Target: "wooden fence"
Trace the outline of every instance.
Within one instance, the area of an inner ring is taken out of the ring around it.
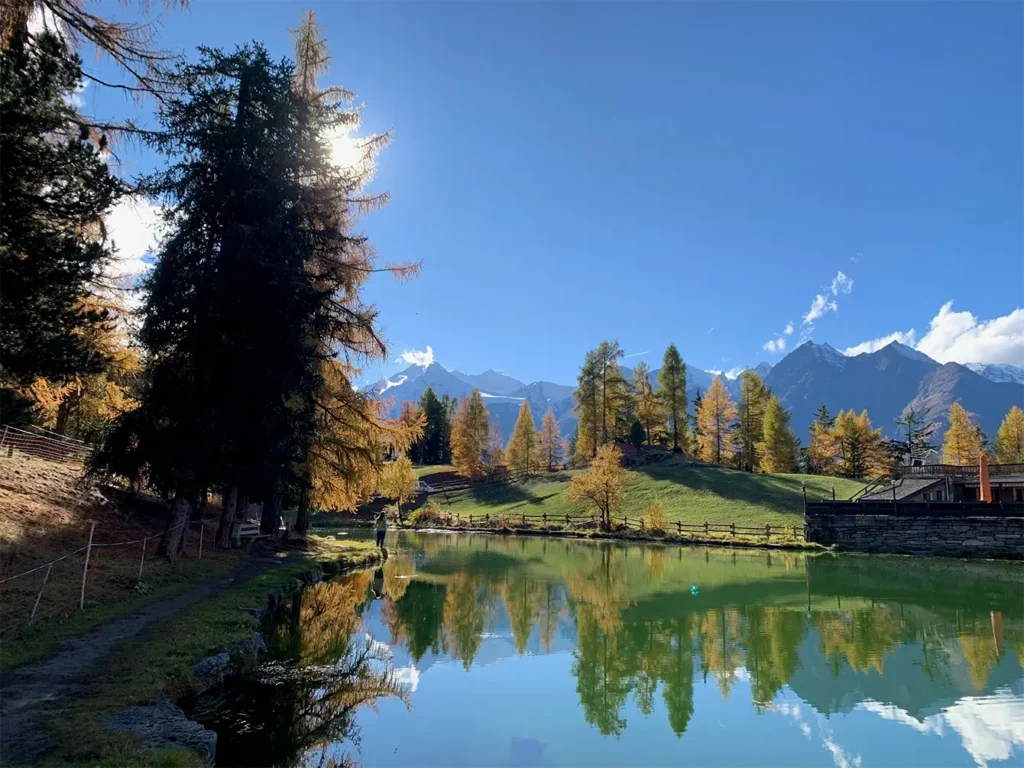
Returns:
[[[977,465],[969,466],[942,464],[935,464],[909,467],[901,467],[899,473],[906,477],[960,477],[977,478],[980,470]],[[1024,464],[1016,463],[988,465],[989,476],[1024,475]]]
[[[803,541],[803,527],[799,525],[766,524],[762,526],[745,526],[732,523],[684,523],[680,521],[667,522],[662,529],[652,529],[643,518],[624,516],[612,516],[611,531],[645,533],[654,536],[673,536],[692,539],[720,540],[724,539],[772,541]],[[591,514],[550,515],[546,513],[504,512],[492,514],[488,513],[463,515],[455,512],[439,512],[420,523],[445,528],[533,530],[601,530],[601,517]]]

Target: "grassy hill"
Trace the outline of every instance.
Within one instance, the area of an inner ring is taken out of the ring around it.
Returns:
[[[831,498],[833,486],[838,499],[848,498],[863,486],[861,482],[831,477],[793,474],[764,475],[714,467],[690,466],[676,459],[632,470],[626,487],[625,502],[615,514],[639,517],[653,500],[660,499],[670,521],[761,526],[767,524],[793,525],[802,524],[802,484],[806,484],[808,500]],[[545,513],[554,516],[583,512],[582,506],[565,498],[573,470],[548,474],[514,484],[489,485],[451,493],[431,495],[429,501],[462,515],[507,512]],[[424,505],[429,497],[420,497],[416,506]]]

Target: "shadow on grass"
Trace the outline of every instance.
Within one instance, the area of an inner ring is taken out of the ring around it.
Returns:
[[[699,492],[704,491],[715,494],[726,499],[764,506],[779,512],[801,514],[803,510],[801,481],[789,477],[748,473],[743,471],[712,467],[650,464],[638,467],[635,471],[643,473],[652,479],[678,484]]]

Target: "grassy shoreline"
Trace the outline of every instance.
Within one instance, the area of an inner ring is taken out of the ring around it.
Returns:
[[[135,738],[103,729],[102,721],[125,706],[148,701],[163,692],[176,701],[188,694],[192,686],[191,667],[202,658],[232,647],[238,641],[251,636],[259,627],[259,620],[247,609],[264,607],[268,596],[291,591],[305,581],[372,565],[380,560],[380,552],[368,542],[340,542],[310,536],[314,544],[313,551],[264,570],[146,628],[138,636],[114,649],[94,676],[87,696],[67,701],[48,715],[55,748],[43,765],[156,766],[197,766],[203,764],[196,753],[178,749],[145,752]]]

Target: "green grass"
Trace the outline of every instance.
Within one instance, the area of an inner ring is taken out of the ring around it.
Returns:
[[[863,486],[862,482],[830,477],[792,474],[764,475],[713,467],[683,465],[678,459],[630,471],[623,504],[613,515],[639,518],[652,501],[660,499],[670,522],[727,524],[734,523],[739,526],[802,525],[802,484],[806,484],[808,500],[831,498],[833,486],[837,499],[846,499]],[[573,470],[539,476],[519,483],[490,485],[446,494],[430,495],[429,501],[462,516],[505,513],[547,514],[554,517],[585,512],[585,507],[565,497]],[[417,506],[426,502],[422,497]]]
[[[421,478],[428,475],[445,472],[454,472],[455,470],[451,464],[446,464],[444,465],[423,465],[415,466],[414,469],[417,478]]]
[[[236,641],[252,635],[259,623],[246,609],[265,606],[267,596],[292,586],[297,578],[317,563],[331,563],[336,568],[360,567],[377,561],[377,550],[370,542],[342,541],[309,536],[314,546],[310,555],[296,558],[260,573],[151,626],[130,641],[115,649],[98,667],[88,696],[65,704],[53,714],[54,752],[44,765],[155,766],[189,766],[201,764],[193,753],[182,750],[141,751],[135,739],[103,729],[100,722],[123,707],[150,700],[163,689],[174,699],[188,692],[191,681],[190,667],[199,659],[230,647]]]

